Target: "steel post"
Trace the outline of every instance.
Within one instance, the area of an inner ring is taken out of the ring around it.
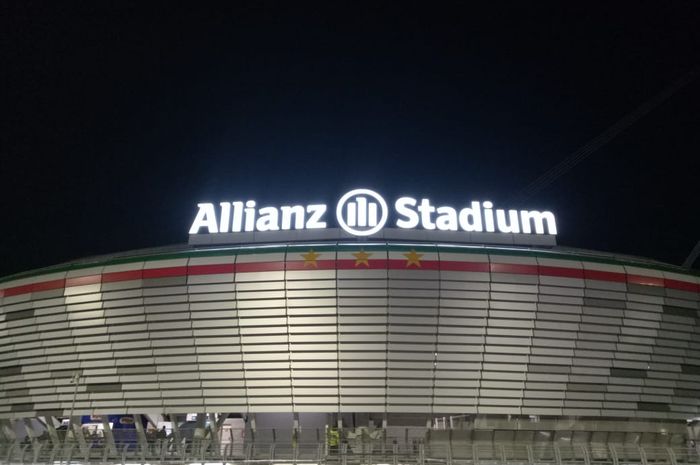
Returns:
[[[116,455],[117,452],[114,437],[109,423],[109,419],[107,415],[102,415],[101,418],[103,426],[104,441],[104,445],[105,449],[112,453]]]
[[[145,463],[146,454],[148,450],[148,442],[145,433],[142,421],[142,416],[139,414],[132,415],[134,423],[137,434],[137,438],[141,451],[141,457]]]

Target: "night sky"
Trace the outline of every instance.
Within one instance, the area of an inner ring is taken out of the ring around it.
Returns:
[[[256,199],[258,204],[331,203],[354,186],[374,188],[390,200],[403,193],[461,207],[471,200],[492,200],[501,208],[551,209],[557,216],[560,245],[639,255],[680,265],[700,238],[700,78],[693,80],[643,118],[546,187],[523,199],[519,194],[537,178],[700,64],[700,2],[501,2],[488,9],[471,2],[229,2],[224,4],[171,2],[39,2],[24,0],[0,5],[0,185],[2,212],[0,236],[0,276],[91,255],[186,242],[198,201]]]

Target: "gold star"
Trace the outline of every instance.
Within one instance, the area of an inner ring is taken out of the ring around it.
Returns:
[[[317,260],[316,262],[317,258],[318,257],[322,254],[318,253],[315,253],[313,249],[310,249],[308,253],[300,255],[304,258],[304,267],[308,267],[308,266],[316,268],[318,267]]]
[[[403,254],[407,259],[406,267],[411,267],[409,266],[414,265],[417,267],[421,267],[421,262],[420,264],[421,257],[424,255],[418,253],[413,249],[411,249],[411,251]]]
[[[369,264],[368,259],[372,254],[373,253],[368,253],[361,249],[360,251],[356,253],[352,253],[353,256],[356,257],[355,263],[355,267],[357,267],[362,264],[369,268]]]

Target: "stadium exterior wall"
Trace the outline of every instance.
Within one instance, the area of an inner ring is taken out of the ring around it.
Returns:
[[[564,252],[415,243],[365,243],[299,244],[183,250],[171,253],[108,259],[44,270],[5,279],[0,285],[0,419],[70,415],[74,398],[71,377],[80,374],[73,414],[221,412],[376,412],[418,414],[528,415],[683,420],[700,416],[700,279],[682,270],[645,262]]]

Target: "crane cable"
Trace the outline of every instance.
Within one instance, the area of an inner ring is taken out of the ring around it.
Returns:
[[[562,176],[629,127],[666,101],[678,91],[696,79],[700,73],[700,67],[696,67],[673,82],[660,92],[623,117],[603,132],[578,149],[552,168],[544,173],[523,189],[516,195],[515,199],[521,201],[530,197],[539,191],[547,187]]]

